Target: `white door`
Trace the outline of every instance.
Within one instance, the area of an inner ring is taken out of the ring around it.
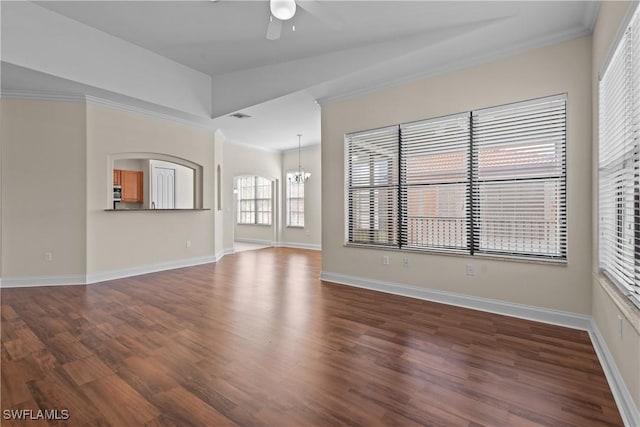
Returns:
[[[153,182],[152,205],[151,207],[157,209],[175,209],[175,169],[160,167],[153,167]]]

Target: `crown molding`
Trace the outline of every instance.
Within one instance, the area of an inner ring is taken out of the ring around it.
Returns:
[[[142,115],[149,118],[159,119],[164,121],[176,123],[191,127],[195,127],[211,131],[215,131],[211,118],[202,118],[202,121],[185,119],[185,118],[160,112],[91,95],[53,92],[39,91],[15,90],[3,90],[0,94],[0,98],[5,99],[15,99],[41,101],[74,102],[80,102],[107,107],[115,110]]]
[[[213,132],[215,129],[213,125],[209,124],[212,121],[210,118],[202,118],[208,121],[209,123],[204,123],[194,120],[190,120],[180,117],[155,111],[148,109],[127,104],[111,100],[90,95],[85,96],[87,103],[107,107],[125,112],[139,114],[148,117],[181,124],[188,126],[209,130]]]
[[[396,79],[370,85],[364,88],[351,91],[342,94],[316,98],[316,102],[321,106],[323,106],[368,95],[383,90],[397,87],[419,81],[425,79],[481,65],[508,58],[542,48],[551,46],[586,36],[591,34],[592,30],[581,25],[568,30],[564,32],[522,43],[518,45],[503,49],[496,50],[489,54],[466,58],[459,61],[455,61],[439,67],[430,68],[423,72],[416,73]]]
[[[583,18],[583,23],[585,27],[590,29],[591,33],[594,30],[601,4],[601,1],[589,1],[585,6],[585,10]]]
[[[73,102],[86,102],[86,95],[52,92],[17,90],[3,90],[0,94],[0,98],[5,99],[18,99],[27,100],[50,101]]]
[[[266,147],[258,146],[245,143],[229,139],[225,139],[224,143],[226,144],[227,143],[232,145],[244,147],[261,151],[273,154],[278,154],[282,153],[282,150],[274,149]]]

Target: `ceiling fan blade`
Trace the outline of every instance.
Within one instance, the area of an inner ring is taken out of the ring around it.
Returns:
[[[272,16],[271,16],[267,30],[266,37],[269,40],[276,40],[280,38],[282,27],[282,22]]]
[[[297,0],[297,5],[333,29],[336,30],[340,29],[343,26],[340,17],[330,12],[326,6],[327,5],[322,5],[320,1],[316,0]]]

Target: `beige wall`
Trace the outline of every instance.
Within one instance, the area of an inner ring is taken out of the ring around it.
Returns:
[[[593,259],[592,268],[593,276],[592,297],[593,301],[592,314],[597,325],[635,403],[636,407],[640,409],[640,312],[622,298],[616,298],[617,304],[610,295],[616,295],[617,290],[609,283],[598,275],[598,229],[597,212],[598,182],[597,178],[598,128],[598,75],[603,66],[631,2],[602,2],[598,18],[593,35],[593,65],[592,69],[593,99],[593,202]],[[618,316],[622,317],[622,338],[618,334]],[[609,292],[605,291],[603,285],[609,287]]]
[[[87,109],[87,271],[90,275],[137,268],[198,258],[214,256],[214,135],[211,131],[92,104],[88,104]],[[181,211],[104,212],[109,206],[109,189],[112,178],[111,171],[110,154],[127,152],[138,153],[160,153],[187,160],[203,166],[203,207],[212,209],[205,211]],[[186,240],[191,240],[191,247],[187,247]]]
[[[236,226],[236,196],[233,192],[235,177],[243,175],[256,175],[276,181],[276,190],[279,185],[281,174],[281,167],[280,154],[276,152],[266,151],[238,144],[224,143],[223,148],[224,167],[223,172],[223,178],[224,234],[224,248],[228,251],[233,248],[234,238],[257,240],[272,242],[277,241],[277,236],[279,232],[279,221],[273,221],[272,226],[252,226],[248,225]],[[276,194],[275,212],[279,214],[280,198],[279,190]]]
[[[322,109],[322,235],[324,272],[372,279],[582,314],[590,314],[591,310],[591,189],[589,184],[591,179],[591,37],[584,37],[502,60],[376,92],[368,95],[324,105]],[[345,133],[455,113],[565,92],[568,96],[568,262],[564,265],[537,264],[476,257],[436,255],[344,247],[344,149],[343,138]],[[465,276],[465,264],[475,264],[476,276]],[[402,257],[409,258],[410,268],[402,268]],[[382,255],[390,256],[390,265],[382,265]]]
[[[0,137],[2,145],[2,248],[3,280],[30,277],[84,276],[85,272],[86,182],[86,152],[85,145],[86,125],[85,104],[78,102],[60,102],[6,99],[2,100],[2,132]],[[49,263],[45,259],[45,252],[51,252],[54,258]]]
[[[319,248],[321,244],[321,184],[322,178],[321,169],[321,148],[319,144],[307,147],[302,147],[300,154],[300,161],[303,169],[311,174],[310,178],[305,184],[305,228],[294,228],[286,226],[286,173],[296,171],[298,167],[298,149],[288,150],[282,153],[282,193],[283,197],[282,210],[282,221],[283,226],[280,241],[287,244],[307,246]]]

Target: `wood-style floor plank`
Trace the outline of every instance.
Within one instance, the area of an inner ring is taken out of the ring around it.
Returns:
[[[217,263],[82,286],[1,289],[1,409],[69,410],[70,420],[52,425],[109,426],[187,426],[191,425],[268,426],[525,426],[622,426],[622,421],[587,332],[322,282],[319,278],[320,252],[271,247],[227,256]],[[44,420],[2,420],[2,425],[50,425]]]

